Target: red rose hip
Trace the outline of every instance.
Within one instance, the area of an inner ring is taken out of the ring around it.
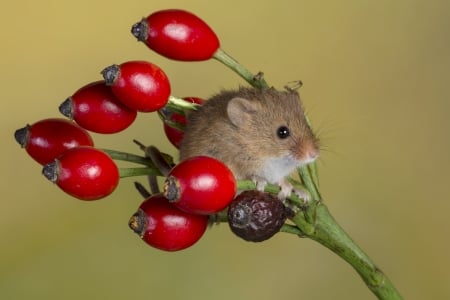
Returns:
[[[174,167],[169,173],[164,186],[164,193],[167,199],[173,203],[182,210],[190,213],[208,215],[216,213],[221,211],[227,207],[234,197],[236,192],[236,181],[231,171],[228,167],[218,160],[207,156],[198,156],[184,160]]]
[[[136,110],[130,109],[118,100],[104,81],[98,81],[89,84],[79,89],[70,97],[63,102],[59,107],[60,112],[67,117],[73,120],[82,127],[93,132],[107,134],[119,132],[129,127],[136,118],[137,114]]]
[[[52,161],[67,150],[79,146],[93,146],[94,142],[88,132],[76,124],[66,119],[52,118],[44,119],[35,123],[16,130],[15,135],[16,140],[27,152],[34,160],[43,165]]]
[[[112,193],[117,186],[119,181],[119,172],[117,167],[113,160],[103,151],[90,147],[75,147],[68,150],[52,162],[44,166],[42,172],[45,177],[51,181],[57,184],[57,186],[70,195],[82,200],[96,200],[107,196]]]
[[[161,194],[156,194],[146,199],[140,206],[137,212],[129,219],[129,227],[136,233],[149,245],[156,248],[167,251],[176,251],[188,248],[197,242],[203,235],[206,230],[208,223],[208,216],[190,214],[182,211],[172,204],[168,202],[166,198]]]
[[[217,36],[207,23],[195,15],[187,11],[178,9],[167,9],[158,11],[151,14],[140,22],[133,25],[131,32],[139,41],[144,42],[149,48],[162,55],[168,58],[183,61],[198,61],[210,59],[221,45]]]
[[[112,91],[123,104],[132,109],[142,112],[152,112],[160,109],[167,104],[171,91],[170,83],[167,76],[162,69],[152,63],[144,61],[130,61],[117,65],[112,65],[101,71],[107,85],[110,86]]]

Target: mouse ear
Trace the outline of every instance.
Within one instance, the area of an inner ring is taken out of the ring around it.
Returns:
[[[234,125],[238,127],[242,127],[248,124],[253,115],[258,111],[258,102],[248,100],[240,97],[237,97],[230,100],[227,107],[227,114],[230,120]]]

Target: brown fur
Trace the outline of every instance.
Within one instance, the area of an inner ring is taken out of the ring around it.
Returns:
[[[241,88],[237,90],[225,90],[209,99],[196,111],[189,115],[185,135],[180,148],[180,160],[195,156],[204,155],[213,157],[222,161],[230,168],[238,179],[250,179],[255,177],[268,159],[281,157],[289,154],[299,160],[304,159],[305,151],[314,149],[318,151],[318,141],[307,124],[298,93],[294,91],[278,91],[273,88],[262,90],[251,88]],[[287,126],[292,134],[286,139],[280,139],[277,135],[277,129],[281,126]]]

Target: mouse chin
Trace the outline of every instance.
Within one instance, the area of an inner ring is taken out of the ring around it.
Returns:
[[[303,160],[299,160],[290,155],[280,157],[272,158],[268,158],[260,169],[257,175],[265,179],[268,183],[277,184],[283,179],[294,171],[296,168],[309,163],[309,161]]]

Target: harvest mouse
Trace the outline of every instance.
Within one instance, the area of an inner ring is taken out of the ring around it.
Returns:
[[[237,90],[225,90],[212,97],[196,110],[189,114],[184,136],[180,149],[180,160],[195,156],[205,155],[218,159],[228,166],[237,179],[249,179],[255,182],[258,190],[262,191],[267,183],[276,184],[281,187],[278,197],[283,200],[293,192],[308,201],[308,194],[303,191],[295,190],[285,177],[290,174],[298,167],[312,162],[319,156],[319,142],[308,125],[305,116],[298,93],[293,90],[279,91],[273,88],[261,89],[241,87]]]

